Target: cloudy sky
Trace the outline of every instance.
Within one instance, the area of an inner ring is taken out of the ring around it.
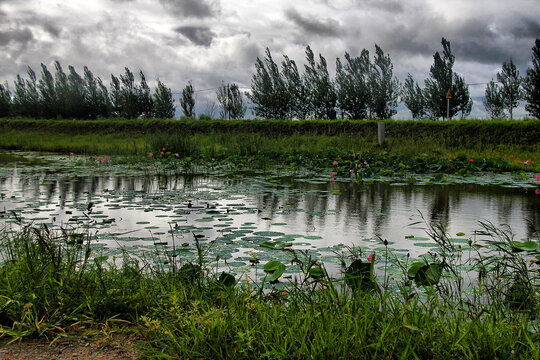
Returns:
[[[71,64],[82,74],[82,66],[87,66],[108,85],[111,74],[119,75],[127,65],[134,73],[141,68],[153,89],[158,78],[178,94],[190,79],[196,91],[215,88],[223,81],[236,83],[241,87],[249,88],[256,58],[263,57],[265,48],[269,48],[275,60],[281,61],[283,53],[303,65],[305,46],[310,45],[314,52],[326,56],[331,73],[335,70],[335,59],[346,51],[356,57],[364,47],[374,53],[374,44],[378,44],[392,58],[395,73],[402,82],[409,72],[422,84],[428,76],[434,53],[441,50],[441,37],[450,41],[456,59],[454,70],[464,76],[477,103],[472,115],[482,116],[481,100],[486,82],[494,78],[502,63],[512,58],[523,75],[529,65],[535,38],[540,37],[540,2],[536,0],[446,0],[308,0],[304,1],[216,0],[0,0],[0,81],[8,81],[12,89],[16,74],[25,74],[27,64],[39,73],[41,62],[52,69],[54,60],[59,60],[65,69]],[[197,92],[197,112],[205,112],[211,105],[215,90]],[[408,111],[401,110],[397,117],[408,117]]]

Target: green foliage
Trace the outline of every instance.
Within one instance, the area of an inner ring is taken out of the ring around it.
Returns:
[[[174,118],[175,113],[174,98],[173,100],[171,89],[166,87],[159,79],[155,92],[153,96],[153,109],[152,111],[153,117],[163,119],[170,119]]]
[[[376,53],[373,65],[370,72],[370,78],[369,82],[371,89],[372,96],[370,110],[371,108],[372,117],[380,119],[388,119],[398,112],[396,110],[400,88],[400,84],[396,77],[393,76],[393,65],[389,56],[384,54],[383,50],[377,45],[375,45]]]
[[[404,264],[404,278],[395,280],[400,289],[387,288],[382,292],[364,291],[361,286],[351,293],[342,283],[357,287],[359,278],[370,282],[373,264],[353,260],[336,279],[330,278],[318,263],[309,257],[295,259],[301,269],[300,281],[265,287],[255,282],[238,283],[231,273],[212,274],[209,267],[178,260],[167,269],[161,266],[163,258],[135,261],[125,252],[121,264],[109,263],[103,255],[92,258],[90,235],[82,234],[82,244],[70,244],[69,233],[78,231],[55,232],[44,227],[23,226],[20,232],[0,232],[0,327],[3,337],[14,340],[35,336],[51,337],[83,322],[86,328],[105,323],[109,332],[118,331],[113,323],[132,323],[144,341],[140,345],[144,357],[165,358],[236,358],[240,359],[267,358],[394,358],[397,353],[404,358],[455,359],[502,358],[511,358],[516,354],[525,359],[538,358],[540,339],[537,332],[537,313],[538,287],[533,269],[529,269],[524,257],[511,251],[508,234],[485,223],[484,232],[476,236],[492,237],[494,254],[475,258],[474,267],[480,278],[465,291],[459,291],[460,277],[454,259],[460,259],[460,248],[450,246],[444,233],[430,232],[439,246],[436,252],[445,262],[445,274],[437,261],[420,262],[414,276],[419,278],[419,286],[407,282],[408,264]],[[275,277],[286,266],[277,260],[263,265],[269,276]]]
[[[501,83],[500,94],[503,104],[510,116],[511,121],[513,118],[513,109],[519,105],[519,101],[523,98],[522,82],[523,82],[515,65],[511,58],[509,62],[503,62],[502,71],[497,73],[497,80]]]
[[[533,53],[532,58],[533,67],[527,69],[527,74],[523,84],[524,90],[525,99],[527,103],[525,107],[528,112],[534,117],[540,119],[540,39],[537,38],[534,46],[532,49]]]
[[[472,104],[468,91],[468,87],[462,77],[453,72],[453,67],[455,58],[451,50],[450,42],[443,37],[441,42],[443,49],[442,55],[437,51],[434,56],[434,63],[431,67],[430,72],[430,79],[425,80],[424,96],[429,114],[433,119],[442,118],[446,118],[448,113],[449,118],[453,118],[460,110],[463,117],[467,116],[470,111]],[[449,102],[448,108],[447,95],[449,91],[452,97]]]
[[[492,79],[487,85],[485,92],[485,96],[483,100],[484,106],[491,119],[502,119],[506,117],[504,110],[504,105],[502,96],[500,86],[496,84]]]
[[[304,81],[309,95],[306,100],[310,102],[310,112],[316,119],[329,119],[331,120],[336,118],[336,110],[337,96],[334,83],[331,79],[328,72],[326,59],[319,53],[319,62],[315,62],[314,53],[308,45],[306,51],[306,59],[307,63],[305,66]]]
[[[244,104],[242,94],[239,89],[237,84],[223,84],[218,88],[217,93],[217,100],[221,106],[222,110],[220,115],[222,119],[242,119],[246,111],[246,107]]]
[[[341,60],[337,57],[336,64],[336,81],[337,101],[342,114],[351,119],[364,119],[368,118],[368,110],[371,100],[371,90],[368,83],[371,64],[369,58],[369,53],[365,48],[359,57],[351,57],[346,51],[344,56],[346,63],[342,65]]]
[[[296,63],[285,54],[282,63],[282,72],[289,96],[289,106],[286,118],[306,119],[310,109],[310,104],[305,100],[309,97],[308,90],[303,78],[299,72]]]
[[[264,60],[257,58],[255,66],[256,72],[252,77],[251,86],[251,92],[246,94],[253,104],[253,109],[256,116],[264,118],[279,119],[286,118],[289,113],[289,98],[286,85],[280,74],[278,66],[273,60],[269,49],[267,47]]]
[[[425,117],[426,113],[426,104],[424,98],[423,93],[419,85],[413,79],[411,74],[408,74],[403,87],[401,94],[402,100],[411,112],[413,119],[420,119]]]
[[[183,114],[186,118],[195,118],[194,109],[195,104],[193,87],[191,81],[190,81],[182,91],[182,96],[180,99],[180,103],[182,108]],[[172,118],[173,116],[167,117]]]
[[[7,82],[3,83],[5,84],[0,84],[0,118],[6,117],[9,116],[10,112],[11,104],[11,96]]]

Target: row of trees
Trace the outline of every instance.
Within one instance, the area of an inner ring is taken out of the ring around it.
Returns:
[[[375,55],[371,63],[369,51],[364,49],[358,57],[353,57],[346,52],[343,60],[337,57],[335,79],[330,79],[326,60],[320,53],[317,62],[310,47],[306,47],[306,63],[304,72],[300,75],[296,63],[285,54],[280,68],[267,48],[264,60],[258,58],[255,65],[256,71],[252,78],[251,93],[246,94],[254,105],[255,114],[260,117],[277,118],[311,118],[334,119],[338,116],[356,119],[376,118],[383,119],[389,118],[395,114],[400,95],[415,118],[431,118],[452,117],[459,112],[466,117],[470,112],[473,104],[464,78],[453,72],[454,57],[451,52],[450,43],[442,38],[443,51],[442,55],[436,52],[430,74],[431,79],[426,79],[424,90],[409,75],[403,87],[393,73],[393,65],[391,60],[378,45],[375,45]],[[452,95],[448,106],[447,97],[449,90]]]
[[[18,74],[14,84],[14,90],[12,95],[7,83],[0,84],[0,117],[13,116],[20,116],[36,118],[59,118],[90,119],[114,117],[133,118],[143,117],[148,118],[174,118],[176,109],[171,90],[159,80],[152,95],[143,72],[139,71],[139,81],[136,82],[134,74],[126,66],[124,74],[118,76],[112,75],[109,88],[84,65],[82,77],[70,64],[67,74],[56,60],[54,77],[45,64],[41,64],[41,76],[39,80],[32,68],[28,67],[26,80]],[[241,92],[236,84],[222,84],[217,91],[218,101],[223,109],[221,116],[228,119],[244,117],[246,109]],[[195,117],[194,108],[195,104],[193,87],[190,81],[182,92],[180,103],[185,117]]]
[[[67,74],[57,60],[54,65],[55,71],[54,77],[45,64],[41,64],[41,76],[39,80],[31,67],[26,68],[28,78],[24,79],[18,74],[14,84],[14,90],[12,95],[7,84],[0,84],[0,116],[21,116],[37,118],[59,118],[92,119],[116,116],[130,118],[141,117],[152,117],[167,118],[174,117],[175,108],[171,90],[159,80],[153,96],[142,71],[139,72],[140,81],[136,84],[134,74],[126,67],[125,73],[118,76],[111,75],[110,90],[106,87],[101,79],[97,77],[84,65],[83,76],[79,75],[73,66],[69,65]]]
[[[444,37],[441,42],[444,51],[433,54],[434,62],[430,69],[429,78],[424,80],[423,89],[409,74],[402,85],[393,74],[393,63],[377,44],[372,62],[368,49],[363,49],[357,58],[345,52],[343,59],[336,58],[336,77],[331,79],[325,57],[320,54],[316,57],[310,47],[305,48],[306,62],[302,74],[295,62],[285,54],[280,64],[276,63],[267,48],[264,59],[257,58],[251,84],[251,91],[245,94],[252,102],[255,115],[264,118],[287,118],[304,119],[309,118],[334,119],[338,117],[356,119],[376,118],[383,119],[393,116],[400,98],[411,112],[413,118],[451,118],[460,113],[462,117],[469,115],[473,104],[465,78],[452,71],[455,59],[449,42]],[[171,90],[160,81],[152,93],[141,70],[137,83],[133,73],[126,67],[124,73],[118,76],[112,75],[109,88],[84,65],[82,76],[70,65],[66,74],[57,60],[54,65],[54,75],[41,63],[41,76],[38,80],[35,72],[28,66],[26,79],[17,74],[12,95],[7,83],[0,84],[0,117],[13,116],[91,119],[113,117],[135,118],[140,117],[173,118],[176,110]],[[536,39],[532,57],[533,67],[528,69],[526,77],[522,79],[512,60],[503,63],[502,71],[497,74],[497,83],[493,80],[487,84],[483,102],[487,112],[493,118],[505,118],[505,108],[511,118],[520,100],[527,100],[526,110],[534,117],[540,118],[540,39]],[[234,119],[243,118],[247,108],[238,85],[222,83],[216,92],[222,118]],[[195,92],[190,81],[183,90],[179,101],[184,117],[195,118]]]
[[[334,119],[338,116],[357,119],[370,118],[388,118],[395,114],[396,110],[400,86],[397,78],[393,76],[393,66],[389,56],[384,54],[380,46],[376,45],[376,52],[373,64],[370,60],[369,52],[364,49],[359,57],[353,57],[346,51],[343,62],[339,57],[336,62],[336,78],[331,80],[325,57],[319,54],[317,61],[309,45],[306,49],[306,64],[303,73],[300,73],[295,62],[285,55],[280,67],[273,59],[269,49],[266,49],[266,57],[262,60],[258,58],[255,65],[256,72],[252,77],[251,92],[246,94],[253,104],[254,113],[259,117],[272,118],[292,118],[303,119],[307,118]]]
[[[507,111],[511,119],[513,119],[513,109],[518,106],[520,100],[526,100],[525,108],[533,117],[540,118],[540,39],[536,39],[535,45],[532,49],[533,52],[532,57],[533,67],[528,69],[525,77],[522,78],[511,58],[509,62],[503,62],[501,72],[496,73],[497,83],[493,80],[489,82],[486,88],[483,103],[486,110],[491,118],[506,118],[505,110]]]

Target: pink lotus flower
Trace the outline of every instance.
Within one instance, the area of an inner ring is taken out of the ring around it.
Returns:
[[[94,168],[94,166],[89,166],[89,168]]]
[[[331,171],[330,174],[330,175],[334,176],[332,175],[335,175],[335,172]]]
[[[159,154],[164,155],[164,152],[163,151]]]
[[[471,158],[470,160],[469,158],[469,162],[473,162],[475,161]]]
[[[174,156],[179,157],[179,154],[177,153],[174,154],[176,155]]]
[[[149,153],[149,157],[153,157],[153,153]]]
[[[366,161],[363,162],[365,163],[363,164],[368,165],[368,162]]]
[[[540,181],[540,174],[537,174],[536,176],[536,180],[539,181]]]
[[[378,258],[374,259],[374,260],[373,259],[374,255],[375,254],[370,254],[367,259],[369,262],[373,261],[371,260],[376,261],[380,258]]]
[[[206,164],[206,163],[203,159],[202,164]]]
[[[215,158],[212,158],[211,161],[214,162],[215,160]]]
[[[252,160],[252,158],[250,158],[246,161],[249,162],[253,161]]]
[[[161,149],[164,151],[167,149],[164,147]]]
[[[332,164],[335,166],[338,165],[338,161],[334,161]]]
[[[358,166],[358,168],[361,168],[362,166],[363,165],[359,163]]]
[[[71,151],[69,155],[72,156],[75,154],[72,152]]]
[[[538,187],[535,191],[536,196],[537,195],[540,195],[540,190]]]
[[[354,173],[354,169],[351,169],[349,170],[351,174]]]
[[[140,164],[136,163],[135,165],[136,167],[140,167]]]
[[[29,156],[32,156],[33,154],[34,153],[29,153]]]
[[[151,166],[150,169],[153,170],[156,168],[153,166]]]
[[[529,160],[528,160],[523,163],[526,165],[530,165],[531,161]]]

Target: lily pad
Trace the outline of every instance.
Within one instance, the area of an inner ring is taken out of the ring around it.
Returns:
[[[534,251],[538,249],[538,242],[531,239],[530,240],[520,241],[512,241],[512,250],[517,252],[526,251]]]

